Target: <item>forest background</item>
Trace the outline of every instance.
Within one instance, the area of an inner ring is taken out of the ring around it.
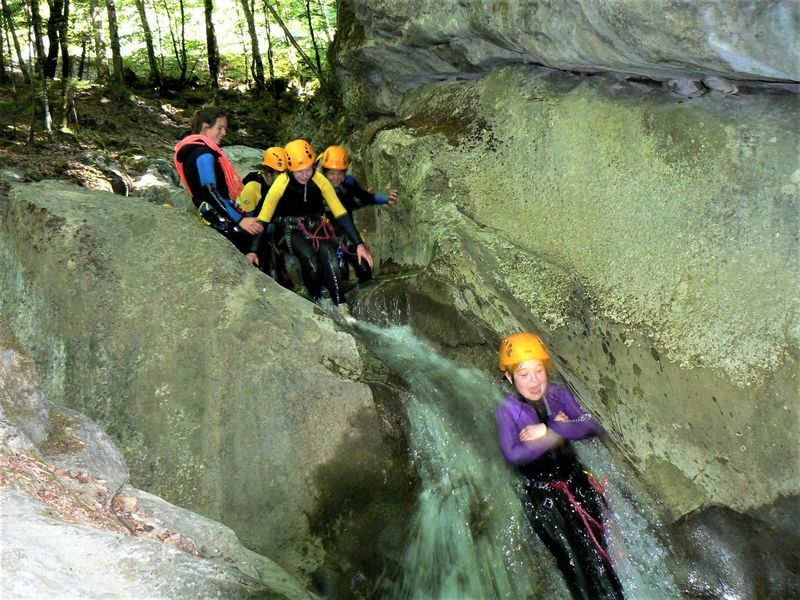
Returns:
[[[263,148],[289,141],[284,137],[309,135],[311,129],[328,129],[331,144],[346,131],[337,89],[327,57],[335,36],[338,8],[335,0],[0,0],[0,132],[0,168],[15,167],[26,181],[64,177],[83,180],[69,175],[76,169],[75,159],[88,152],[99,153],[134,174],[146,168],[146,157],[170,157],[176,139],[187,130],[190,117],[200,107],[213,104],[225,106],[232,126],[226,142]]]

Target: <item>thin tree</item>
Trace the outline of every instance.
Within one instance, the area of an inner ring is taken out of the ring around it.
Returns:
[[[82,80],[84,72],[86,57],[86,52],[88,41],[88,34],[84,33],[81,38],[81,53],[78,65],[78,72],[77,76],[78,80]]]
[[[4,48],[5,44],[5,28],[2,22],[0,22],[0,83],[6,83],[11,80],[8,74],[5,59],[5,52]]]
[[[28,66],[24,59],[21,51],[21,47],[14,23],[12,15],[8,5],[7,0],[0,0],[2,5],[2,11],[9,35],[13,42],[17,57],[17,61],[20,69],[26,82],[29,81],[30,77]]]
[[[215,92],[219,89],[219,61],[218,48],[216,39],[215,30],[212,18],[213,8],[213,0],[204,0],[205,13],[206,33],[207,51],[209,72],[211,79],[212,87]]]
[[[94,35],[94,45],[97,76],[98,83],[105,83],[109,77],[109,68],[106,53],[106,47],[104,35],[104,25],[99,3],[99,0],[90,0],[90,7],[93,33]]]
[[[186,48],[185,29],[185,8],[183,0],[179,0],[180,17],[180,40],[176,39],[176,34],[173,25],[173,18],[167,0],[163,0],[163,6],[167,15],[168,27],[174,55],[180,72],[179,86],[182,90],[186,82],[186,76],[188,68],[188,61]]]
[[[49,10],[49,17],[47,21],[48,53],[44,60],[44,76],[52,79],[55,78],[60,47],[60,43],[59,34],[62,28],[61,23],[63,19],[63,0],[48,0]]]
[[[47,79],[44,75],[44,59],[45,55],[44,50],[41,13],[40,13],[38,0],[31,0],[30,5],[30,22],[33,33],[35,65],[36,65],[36,77],[31,77],[32,93],[32,100],[36,96],[36,87],[34,79],[38,79],[41,85],[40,89],[44,120],[44,129],[47,134],[52,133],[52,121],[49,106],[47,83]],[[34,142],[35,104],[32,102],[32,118],[29,139],[29,143]]]
[[[306,13],[310,36],[312,41],[312,46],[314,50],[315,54],[317,69],[318,77],[322,78],[321,77],[322,69],[319,51],[315,36],[311,13],[310,4],[310,0],[306,0],[305,4],[306,6]]]
[[[61,54],[61,71],[62,79],[67,80],[72,74],[72,63],[69,52],[69,44],[68,39],[70,15],[70,0],[63,0],[62,17],[59,22],[58,39],[59,37],[59,46]]]
[[[326,40],[329,45],[333,43],[333,38],[335,32],[328,15],[328,10],[326,4],[323,0],[316,0],[319,7],[324,20],[324,24],[323,31],[325,35]]]
[[[114,80],[118,83],[123,83],[123,61],[121,52],[121,48],[118,25],[116,4],[115,0],[105,0],[107,9],[109,32],[110,42],[112,53],[113,75]]]
[[[277,105],[279,97],[275,75],[274,60],[271,32],[271,24],[268,12],[266,6],[266,1],[262,0],[262,7],[265,25],[267,40],[267,54],[270,79],[271,83],[272,95]]]
[[[273,6],[266,0],[264,0],[264,4],[276,20],[284,32],[288,42],[294,47],[309,67],[314,73],[321,82],[322,80],[322,74],[320,70],[318,70],[315,64],[300,46]]]
[[[253,70],[252,65],[248,51],[248,46],[244,31],[243,20],[240,15],[238,6],[237,5],[236,12],[237,17],[235,21],[238,35],[238,39],[242,47],[241,56],[244,68],[244,84],[246,88],[250,89],[250,74]]]
[[[61,110],[61,124],[60,129],[64,131],[68,130],[70,117],[72,117],[74,123],[77,125],[77,111],[75,106],[73,89],[74,83],[72,76],[72,62],[69,53],[68,35],[69,31],[70,4],[69,0],[64,0],[63,14],[63,18],[60,25],[59,35],[62,60],[62,87]]]
[[[241,0],[241,3],[248,29],[251,41],[252,63],[254,65],[253,72],[256,89],[261,91],[265,88],[265,83],[263,61],[259,46],[252,6],[249,0]]]
[[[140,19],[145,40],[147,54],[150,72],[149,77],[150,83],[154,85],[160,85],[160,73],[155,53],[152,35],[146,13],[145,0],[135,0],[137,9]]]

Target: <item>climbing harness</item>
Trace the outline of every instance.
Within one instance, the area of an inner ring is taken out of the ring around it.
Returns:
[[[315,252],[319,251],[321,242],[330,240],[336,237],[333,226],[327,218],[322,217],[319,223],[313,231],[309,231],[309,229],[301,218],[297,218],[295,222],[299,231],[308,239],[310,239]]]
[[[605,560],[610,564],[612,564],[611,558],[598,540],[598,535],[602,536],[604,531],[604,526],[588,513],[585,509],[574,496],[568,486],[568,483],[564,481],[551,481],[549,484],[552,488],[560,490],[565,494],[570,503],[577,513],[583,522],[589,535],[598,551]]]

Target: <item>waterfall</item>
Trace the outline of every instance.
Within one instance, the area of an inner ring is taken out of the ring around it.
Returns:
[[[439,355],[431,345],[415,336],[408,326],[379,327],[359,321],[352,332],[410,387],[411,394],[405,405],[409,426],[408,437],[414,463],[422,484],[403,559],[403,580],[392,582],[396,597],[410,599],[566,598],[570,595],[550,553],[535,535],[527,522],[518,493],[519,476],[505,464],[499,449],[493,414],[505,391],[499,377],[494,383],[476,369],[465,368]],[[608,498],[615,517],[609,545],[627,598],[680,598],[666,564],[667,550],[653,530],[658,524],[642,502],[635,500],[624,470],[597,440],[576,443],[583,461],[597,473],[608,478]]]

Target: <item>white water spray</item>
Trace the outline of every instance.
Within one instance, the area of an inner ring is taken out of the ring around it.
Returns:
[[[409,599],[569,598],[569,593],[551,555],[529,527],[517,491],[519,479],[515,471],[504,463],[497,441],[493,413],[506,390],[475,369],[462,368],[443,357],[406,327],[379,328],[359,321],[354,331],[379,358],[405,381],[412,393],[405,406],[409,423],[408,436],[414,464],[423,483],[403,560],[403,581],[393,583],[398,597]],[[666,551],[652,532],[652,519],[637,502],[631,501],[624,473],[598,441],[575,443],[587,465],[609,480],[608,495],[616,520],[610,548],[619,559],[616,566],[627,599],[680,598],[665,563]]]

